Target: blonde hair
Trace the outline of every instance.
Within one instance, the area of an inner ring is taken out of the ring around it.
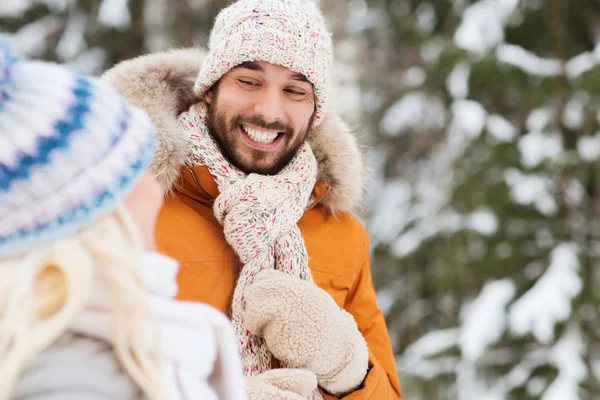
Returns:
[[[88,302],[92,293],[94,280],[100,277],[107,282],[111,290],[112,332],[112,344],[115,352],[125,370],[147,395],[149,399],[157,400],[167,398],[160,372],[161,358],[157,325],[148,306],[147,293],[137,270],[142,248],[140,235],[125,206],[121,205],[115,213],[102,219],[86,229],[69,238],[61,240],[14,258],[0,260],[0,400],[8,399],[15,382],[30,361],[59,337]],[[147,350],[143,324],[149,320],[154,323],[154,344],[151,351]]]

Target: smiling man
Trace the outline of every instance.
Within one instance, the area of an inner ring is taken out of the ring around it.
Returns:
[[[103,76],[129,100],[148,112],[158,129],[160,142],[150,169],[162,183],[167,197],[157,223],[156,239],[158,249],[180,261],[178,299],[208,303],[229,314],[235,328],[250,399],[400,399],[400,387],[384,317],[378,307],[372,281],[368,254],[369,236],[351,212],[360,206],[366,170],[356,140],[342,120],[327,109],[333,49],[331,39],[318,6],[307,0],[240,0],[223,10],[216,19],[206,53],[198,49],[178,50],[136,58],[119,64]]]
[[[307,138],[314,119],[315,112],[315,98],[312,85],[304,75],[284,67],[260,61],[242,63],[223,76],[205,95],[208,111],[207,125],[225,158],[246,174],[253,173],[268,175],[276,174],[289,163]]]

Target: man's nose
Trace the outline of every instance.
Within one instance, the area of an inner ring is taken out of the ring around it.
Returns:
[[[262,117],[265,121],[269,123],[277,121],[284,121],[283,100],[280,90],[273,88],[264,88],[257,96],[254,108],[254,112]]]

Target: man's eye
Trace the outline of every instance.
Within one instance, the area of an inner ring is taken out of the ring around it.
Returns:
[[[239,82],[243,84],[244,85],[253,87],[260,86],[255,82],[245,80],[239,79]]]
[[[298,96],[303,96],[306,94],[303,92],[292,89],[286,89],[285,91],[291,94],[291,95]]]

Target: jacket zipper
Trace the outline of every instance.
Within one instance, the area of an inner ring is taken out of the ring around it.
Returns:
[[[315,207],[325,196],[331,189],[331,188],[329,185],[324,192],[324,193],[313,201],[312,198],[310,199],[309,203],[305,209],[305,211],[308,211]]]
[[[214,197],[207,192],[200,184],[197,179],[192,169],[190,168],[188,168],[188,170],[192,177],[197,187],[209,198],[213,200],[214,200]]]

